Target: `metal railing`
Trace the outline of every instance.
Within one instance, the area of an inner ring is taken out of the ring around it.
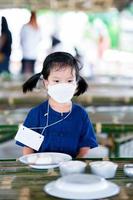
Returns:
[[[12,125],[6,124],[4,125],[0,125],[0,143],[7,141],[14,138],[15,135],[17,131],[18,127],[18,125],[14,124]]]
[[[109,156],[112,157],[119,157],[123,156],[128,157],[133,157],[133,125],[121,124],[103,124],[95,123],[97,124],[93,124],[95,130],[97,134],[97,136],[101,134],[99,133],[103,133],[107,135],[107,138],[103,145],[107,146],[109,149]],[[0,143],[13,139],[18,129],[19,124],[8,125],[10,124],[6,124],[4,125],[0,125]]]

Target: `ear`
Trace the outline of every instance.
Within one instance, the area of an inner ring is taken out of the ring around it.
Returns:
[[[43,83],[45,88],[48,89],[48,80],[43,79]]]

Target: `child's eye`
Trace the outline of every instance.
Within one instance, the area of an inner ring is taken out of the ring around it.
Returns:
[[[55,83],[59,83],[59,80],[54,80]]]
[[[68,80],[68,83],[72,83],[74,81],[72,80]]]

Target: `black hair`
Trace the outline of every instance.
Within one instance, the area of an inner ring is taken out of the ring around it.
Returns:
[[[84,78],[80,76],[79,71],[81,70],[81,66],[78,60],[75,59],[70,53],[64,52],[54,52],[56,53],[49,54],[44,61],[43,66],[43,68],[41,72],[34,75],[26,81],[23,85],[23,92],[25,93],[28,91],[32,91],[36,86],[38,81],[39,81],[41,74],[45,80],[47,80],[50,74],[51,69],[55,68],[56,67],[62,68],[70,66],[70,67],[72,70],[74,69],[76,73],[77,89],[75,94],[74,95],[74,96],[78,96],[86,91],[88,87],[88,85]]]
[[[7,21],[5,17],[3,16],[2,15],[1,28],[1,32],[3,33],[7,33],[9,30]]]

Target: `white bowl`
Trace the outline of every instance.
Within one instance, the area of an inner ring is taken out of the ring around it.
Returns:
[[[107,183],[109,183],[103,178],[95,175],[87,174],[80,174],[76,173],[78,174],[70,174],[66,176],[64,176],[58,179],[57,180],[55,184],[58,189],[71,192],[75,191],[76,192],[97,192],[97,191],[105,189],[107,187]]]
[[[119,164],[114,163],[110,161],[96,161],[89,163],[91,171],[93,174],[98,175],[105,178],[113,178],[115,176],[118,165]]]
[[[90,174],[83,174],[79,173],[81,174],[71,174],[64,176],[61,177],[56,180],[49,183],[44,186],[44,191],[50,195],[58,198],[67,199],[84,200],[101,199],[110,197],[115,195],[119,193],[120,191],[120,187],[115,184],[99,176],[94,175]]]
[[[85,162],[81,161],[68,161],[60,163],[59,167],[60,171],[60,173],[62,176],[75,173],[83,173],[85,170],[87,164]]]
[[[110,156],[109,155],[109,149],[107,147],[100,145],[97,147],[93,148],[89,150],[86,156],[86,158],[102,158]]]
[[[133,177],[133,164],[125,164],[124,167],[124,174],[129,177]]]

